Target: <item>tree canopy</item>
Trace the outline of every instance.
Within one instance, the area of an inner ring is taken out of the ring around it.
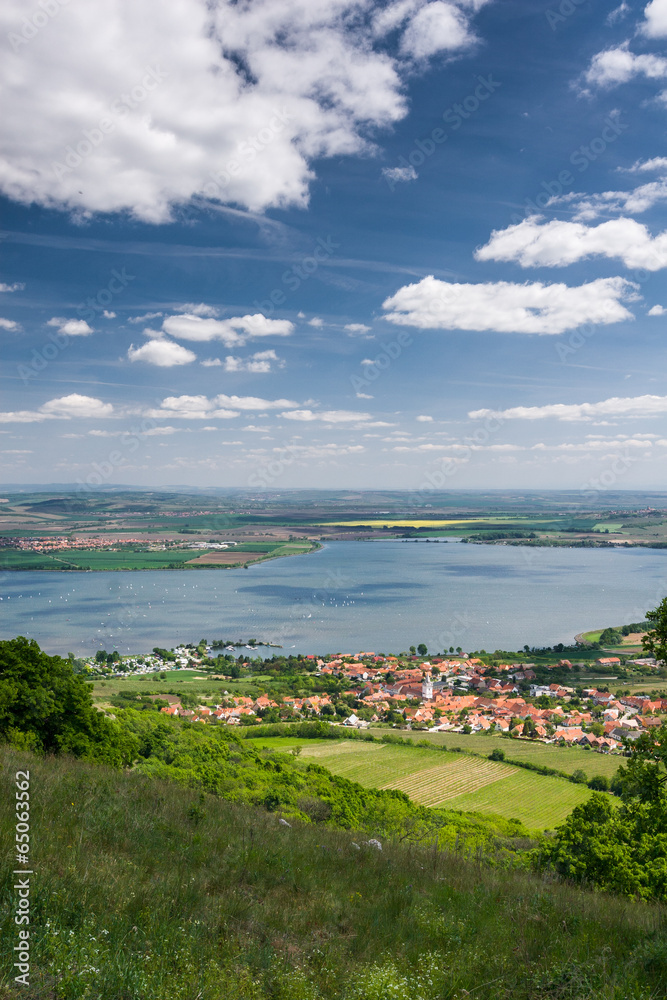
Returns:
[[[36,641],[22,637],[0,642],[0,738],[21,747],[47,753],[65,753],[118,765],[130,763],[134,755],[133,739],[95,708],[92,701],[91,688],[80,676],[74,673],[71,662],[58,656],[51,656],[42,651]]]

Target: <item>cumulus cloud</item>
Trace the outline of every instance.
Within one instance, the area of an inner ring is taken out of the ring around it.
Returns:
[[[385,317],[392,323],[427,329],[492,331],[515,333],[558,334],[586,323],[607,324],[634,317],[620,301],[631,297],[636,286],[621,278],[604,278],[576,287],[559,284],[497,282],[480,284],[454,284],[429,276],[414,284],[405,286],[383,303],[383,308],[389,311]]]
[[[657,304],[648,310],[648,316],[660,316],[664,315],[667,311],[662,305]]]
[[[261,373],[268,373],[272,371],[272,363],[277,361],[277,367],[283,367],[284,363],[277,355],[274,350],[266,350],[268,351],[256,352],[248,358],[237,357],[229,355],[225,358],[224,367],[225,371],[232,373],[238,372]],[[212,365],[217,362],[211,361],[207,364]],[[222,364],[218,359],[217,363]]]
[[[501,410],[482,409],[468,412],[468,416],[472,419],[492,417],[507,420],[537,420],[549,418],[573,422],[588,421],[601,417],[651,417],[667,413],[667,396],[645,395],[636,397],[613,397],[596,403],[564,404],[549,404],[542,406],[522,406]]]
[[[429,415],[419,415],[415,418],[418,422],[422,422],[424,423],[433,421],[433,417]]]
[[[657,204],[667,201],[667,176],[641,185],[628,191],[612,190],[591,195],[571,194],[550,199],[548,205],[568,204],[572,212],[574,221],[590,221],[604,214],[619,213],[635,214],[647,211]]]
[[[112,416],[114,412],[112,404],[106,403],[97,398],[74,393],[63,397],[55,398],[44,403],[35,411],[18,411],[0,412],[0,423],[27,423],[40,422],[51,419],[69,419],[73,418],[84,419],[107,418]]]
[[[127,211],[146,222],[163,223],[171,219],[172,207],[198,197],[242,206],[252,211],[307,205],[316,158],[371,152],[378,129],[388,128],[405,116],[404,61],[464,52],[475,40],[469,25],[478,3],[417,0],[407,6],[399,0],[386,6],[399,15],[379,31],[375,23],[376,5],[366,0],[221,0],[183,0],[165,5],[157,0],[112,0],[99,6],[93,33],[86,5],[64,5],[45,30],[24,37],[26,9],[23,0],[7,0],[0,12],[1,36],[9,41],[3,60],[5,121],[0,190],[14,200],[87,213]],[[401,32],[399,39],[387,34],[394,29]]]
[[[0,328],[12,332],[16,332],[22,329],[18,322],[5,318],[0,318]]]
[[[407,182],[415,180],[419,177],[413,165],[405,167],[383,168],[382,175],[389,181],[393,183]]]
[[[345,331],[351,336],[356,336],[365,337],[370,332],[371,328],[365,324],[359,323],[351,323],[344,326]]]
[[[282,337],[291,336],[295,326],[289,321],[268,318],[261,314],[249,315],[222,320],[193,313],[182,313],[165,318],[162,325],[163,331],[176,338],[197,342],[221,341],[228,347],[244,346],[247,340],[271,336]]]
[[[400,44],[400,49],[403,54],[418,60],[426,59],[440,52],[451,52],[467,48],[476,40],[469,29],[469,21],[465,12],[453,4],[436,0],[423,6],[413,14],[403,34]]]
[[[595,226],[587,226],[582,223],[557,220],[545,222],[541,216],[532,216],[504,230],[493,231],[488,243],[475,251],[476,260],[513,261],[524,267],[562,267],[590,257],[603,257],[620,259],[628,268],[644,268],[650,271],[656,271],[667,266],[667,231],[653,238],[646,226],[630,218],[613,219]]]
[[[667,59],[651,54],[635,54],[629,50],[629,43],[625,41],[623,45],[600,52],[594,56],[588,69],[584,75],[585,82],[591,86],[601,88],[610,88],[627,82],[637,76],[644,76],[650,79],[662,79],[667,78]]]
[[[315,412],[309,409],[299,409],[285,412],[280,415],[287,419],[303,422],[307,422],[320,421],[333,424],[341,423],[364,422],[371,419],[371,415],[367,413],[343,410],[335,410],[320,412]]]
[[[10,284],[8,284],[0,281],[0,292],[11,293],[25,288],[25,284],[21,282],[17,282]]]
[[[166,397],[162,400],[160,407],[148,410],[145,415],[152,418],[205,419],[219,418],[230,419],[238,416],[245,411],[262,411],[270,409],[279,409],[296,407],[298,403],[287,399],[270,400],[256,397],[220,394],[211,399],[203,395],[186,395]]]
[[[643,34],[650,38],[662,38],[667,37],[667,0],[652,0],[646,7],[644,11],[644,22],[640,25],[640,29]]]
[[[58,328],[59,332],[69,336],[87,336],[93,333],[94,331],[85,320],[69,319],[54,317],[47,321],[46,325]]]
[[[307,324],[315,328],[320,328],[324,326],[324,321],[319,317],[313,317]]]
[[[196,360],[195,353],[171,341],[164,339],[153,339],[137,349],[132,344],[127,353],[128,359],[133,362],[142,361],[160,367],[170,367],[188,364]]]

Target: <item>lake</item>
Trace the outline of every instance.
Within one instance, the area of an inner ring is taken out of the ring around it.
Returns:
[[[667,594],[667,551],[644,549],[565,549],[473,545],[450,540],[430,543],[386,540],[369,542],[345,541],[327,543],[319,552],[260,563],[248,569],[120,572],[5,572],[0,579],[1,634],[4,639],[20,634],[36,639],[47,652],[89,654],[100,648],[138,653],[154,647],[209,639],[245,640],[250,638],[282,644],[286,652],[402,651],[423,641],[432,653],[453,647],[493,650],[571,642],[579,631],[639,620]]]

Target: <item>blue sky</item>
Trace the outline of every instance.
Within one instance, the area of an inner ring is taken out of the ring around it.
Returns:
[[[175,0],[169,6],[114,0],[94,13],[52,0],[28,13],[20,0],[10,0],[2,10],[4,121],[0,162],[2,213],[0,323],[3,363],[0,464],[7,482],[216,486],[442,488],[664,488],[667,439],[664,379],[667,263],[665,127],[667,123],[667,0],[604,7],[568,0],[546,4],[492,0],[249,0],[244,4]]]

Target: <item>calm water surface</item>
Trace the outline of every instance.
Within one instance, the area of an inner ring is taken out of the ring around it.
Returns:
[[[0,581],[0,633],[4,639],[20,634],[35,638],[49,653],[91,653],[100,647],[135,653],[159,646],[217,638],[246,640],[251,637],[280,644],[288,651],[312,652],[400,651],[424,641],[432,652],[457,645],[469,649],[517,649],[523,646],[572,642],[574,634],[587,629],[639,620],[667,594],[667,551],[642,549],[614,550],[561,549],[484,546],[449,541],[429,544],[387,540],[375,542],[332,542],[316,553],[271,561],[245,569],[226,570],[59,573],[27,572],[5,573]]]

